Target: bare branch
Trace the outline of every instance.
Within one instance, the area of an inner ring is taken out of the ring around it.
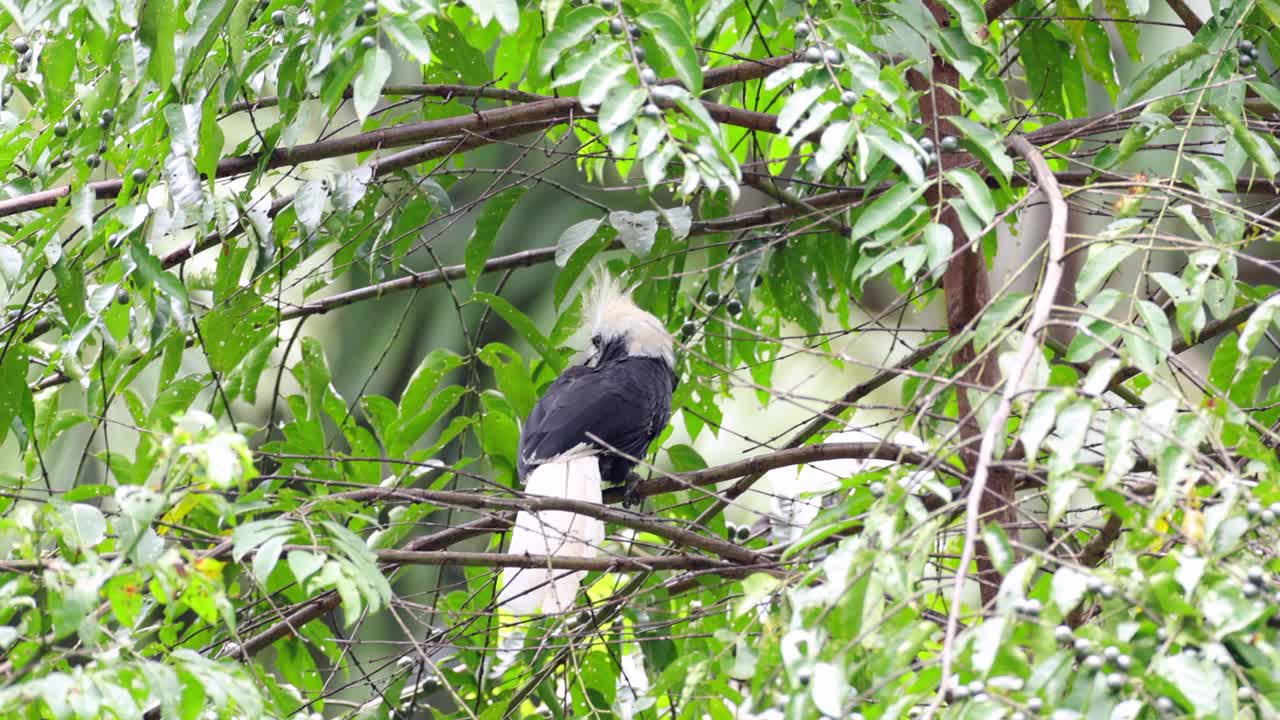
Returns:
[[[942,652],[942,670],[938,692],[925,717],[930,717],[943,701],[949,688],[959,614],[963,605],[964,586],[969,567],[974,560],[990,465],[998,439],[1004,429],[1012,408],[1013,398],[1023,386],[1023,379],[1035,353],[1039,351],[1038,336],[1049,318],[1061,278],[1068,210],[1057,181],[1040,152],[1022,135],[1013,135],[1008,140],[1008,145],[1027,162],[1050,207],[1051,216],[1046,239],[1048,254],[1045,270],[1027,327],[995,411],[987,423],[978,451],[973,480],[967,499],[964,541],[953,584]]]

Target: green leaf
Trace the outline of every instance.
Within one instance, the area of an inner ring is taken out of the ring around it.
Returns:
[[[1252,353],[1260,339],[1276,320],[1280,311],[1280,293],[1269,298],[1251,313],[1240,334],[1237,344],[1239,352],[1237,368],[1242,367],[1244,363]]]
[[[622,43],[610,40],[602,42],[596,42],[585,52],[571,53],[552,83],[553,89],[576,83],[582,80],[600,64],[611,64],[610,61],[616,61],[618,53],[623,48]]]
[[[1088,301],[1102,286],[1120,264],[1137,250],[1137,246],[1128,244],[1097,243],[1090,246],[1087,258],[1076,283],[1076,297],[1082,301]]]
[[[1061,437],[1059,442],[1053,449],[1053,453],[1048,466],[1051,476],[1062,476],[1074,469],[1078,455],[1083,446],[1088,433],[1090,422],[1093,416],[1094,406],[1092,400],[1082,399],[1070,404],[1059,413],[1057,425]],[[1058,514],[1051,512],[1050,523],[1056,523]]]
[[[1139,70],[1135,78],[1122,89],[1118,102],[1120,106],[1128,106],[1144,96],[1164,79],[1180,68],[1205,54],[1206,48],[1198,43],[1192,42],[1163,54]]]
[[[390,55],[380,47],[376,47],[365,53],[360,70],[355,80],[353,88],[353,105],[359,120],[363,122],[378,103],[383,86],[390,74],[392,64]]]
[[[856,241],[887,225],[911,207],[924,191],[924,186],[914,187],[907,183],[898,183],[872,202],[858,217],[854,224],[850,239]]]
[[[601,104],[597,119],[602,133],[608,135],[634,119],[641,106],[648,100],[648,94],[645,90],[638,88],[631,88],[620,86],[608,93],[605,99]]]
[[[778,114],[777,127],[779,133],[785,135],[795,126],[819,97],[826,92],[826,87],[816,86],[797,90],[789,96]]]
[[[565,230],[560,236],[557,242],[555,256],[555,264],[560,267],[564,267],[574,253],[585,243],[592,238],[604,220],[603,218],[586,220],[576,223]]]
[[[1172,655],[1162,655],[1155,658],[1151,665],[1151,671],[1169,684],[1172,692],[1194,708],[1196,717],[1216,717],[1219,704],[1219,695],[1226,683],[1220,672],[1213,668],[1208,659],[1185,652]]]
[[[323,556],[308,551],[292,550],[287,553],[287,562],[296,582],[302,583],[319,571],[326,561]]]
[[[447,413],[453,409],[466,392],[464,388],[454,385],[442,389],[431,396],[424,406],[401,403],[401,417],[393,431],[388,433],[387,448],[389,454],[394,457],[401,456]]]
[[[429,43],[419,27],[407,18],[400,15],[392,15],[382,22],[381,26],[395,43],[404,50],[420,65],[429,65],[433,57]]]
[[[75,327],[86,311],[87,300],[83,273],[73,271],[68,268],[68,259],[64,256],[54,263],[52,268],[56,282],[55,291],[59,307],[66,322],[70,327]]]
[[[1147,333],[1151,336],[1158,348],[1166,353],[1172,349],[1172,334],[1166,315],[1158,306],[1151,302],[1143,300],[1138,303],[1137,310],[1145,325]]]
[[[988,128],[964,117],[950,116],[946,118],[962,133],[965,146],[982,160],[987,167],[998,176],[1002,183],[1007,184],[1013,170],[1013,162],[1004,150],[1001,138]]]
[[[1031,296],[1026,293],[1009,293],[998,297],[982,315],[975,332],[974,339],[974,349],[981,352],[1005,327],[1013,319],[1019,316],[1031,300]]]
[[[53,34],[50,44],[40,53],[40,64],[44,94],[47,101],[46,112],[48,117],[60,118],[63,114],[73,96],[72,77],[76,67],[76,50],[74,41],[71,35],[64,33]]]
[[[1217,119],[1229,129],[1233,138],[1241,146],[1252,161],[1256,164],[1263,175],[1268,178],[1274,178],[1280,174],[1280,160],[1271,146],[1258,135],[1249,130],[1241,117],[1225,108],[1214,105],[1208,108]]]
[[[275,314],[272,307],[255,293],[243,291],[234,295],[232,300],[218,305],[200,320],[200,328],[205,342],[204,349],[211,368],[216,372],[225,374],[233,370],[251,349],[275,329]]]
[[[1019,430],[1019,438],[1028,462],[1035,465],[1040,446],[1055,424],[1060,410],[1072,396],[1062,391],[1054,391],[1042,395],[1033,403],[1021,423]]]
[[[676,472],[689,472],[703,469],[707,467],[707,463],[693,447],[685,444],[677,444],[665,448]]]
[[[970,208],[985,225],[989,225],[995,217],[996,209],[991,193],[984,180],[973,170],[966,168],[956,168],[946,172],[946,176],[949,181],[958,187]]]
[[[534,323],[522,312],[505,299],[489,293],[477,292],[473,296],[473,300],[487,305],[495,311],[537,351],[545,358],[550,359],[556,356],[555,350],[545,336],[539,331]]]
[[[812,160],[816,172],[823,173],[840,159],[855,136],[857,129],[855,124],[844,121],[837,121],[828,125],[821,135],[818,149]]]
[[[1067,566],[1063,565],[1054,572],[1051,584],[1051,596],[1054,604],[1064,616],[1075,608],[1083,598],[1087,590],[1089,577]]]
[[[549,75],[566,51],[577,45],[593,33],[601,23],[608,18],[608,13],[596,5],[592,4],[577,8],[570,12],[558,26],[547,35],[539,49],[534,61],[539,73],[544,76]]]
[[[1113,97],[1118,89],[1118,84],[1111,52],[1111,39],[1100,23],[1091,20],[1069,1],[1058,6],[1067,20],[1064,24],[1072,38],[1076,48],[1075,57],[1091,77],[1106,88]]]
[[[499,232],[511,211],[527,191],[528,187],[523,185],[508,188],[492,196],[484,206],[466,246],[465,255],[465,265],[467,275],[474,287],[491,254]]]
[[[647,256],[655,241],[658,227],[658,215],[656,211],[650,210],[637,213],[625,211],[614,211],[607,216],[611,226],[617,230],[621,241],[628,250],[638,257],[643,257]]]
[[[482,25],[487,25],[492,19],[496,18],[503,31],[509,34],[514,34],[519,28],[519,10],[514,0],[463,0],[466,4],[476,15]]]
[[[148,64],[148,75],[162,88],[167,88],[173,83],[176,67],[175,36],[179,12],[169,0],[146,0],[139,13],[139,36],[150,52]]]
[[[188,302],[186,288],[178,278],[169,271],[164,270],[159,260],[140,242],[131,242],[129,248],[129,254],[137,269],[137,275],[148,283],[157,288],[166,295],[184,305]]]
[[[465,359],[453,351],[446,349],[435,349],[424,357],[412,375],[401,397],[399,405],[399,416],[403,419],[419,412],[435,389],[448,373],[462,365]]]
[[[528,370],[519,354],[513,349],[501,343],[494,342],[488,345],[478,353],[478,357],[493,370],[499,388],[518,416],[525,417],[531,412],[537,400],[537,393]]]
[[[702,73],[694,43],[689,35],[685,25],[662,12],[654,11],[643,14],[637,20],[637,24],[652,33],[654,39],[663,52],[663,59],[671,63],[677,76],[689,92],[696,96],[702,92]]]
[[[200,0],[191,15],[193,21],[183,34],[184,78],[185,87],[208,58],[210,49],[220,33],[225,31],[229,17],[236,4],[235,0]]]
[[[950,228],[939,223],[931,223],[923,230],[923,237],[927,251],[927,266],[935,279],[940,278],[945,271],[950,257],[953,251],[954,239]]]

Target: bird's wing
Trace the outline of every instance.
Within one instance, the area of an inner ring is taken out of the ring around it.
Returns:
[[[598,368],[572,368],[554,382],[535,407],[523,429],[520,444],[521,462],[527,465],[535,465],[584,445],[590,446],[592,450],[611,448],[630,455],[642,455],[652,439],[661,429],[669,412],[669,398],[662,404],[661,389],[648,387],[649,382],[625,361]],[[601,442],[593,442],[590,436],[598,437]]]

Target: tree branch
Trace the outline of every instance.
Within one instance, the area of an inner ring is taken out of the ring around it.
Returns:
[[[1012,499],[1012,489],[996,498],[994,504],[987,499],[987,485],[992,458],[1011,411],[1013,399],[1022,388],[1024,376],[1040,346],[1037,337],[1049,319],[1062,274],[1068,209],[1056,179],[1039,151],[1022,135],[1013,135],[1008,140],[1008,145],[1027,162],[1050,207],[1051,217],[1047,233],[1048,256],[1043,279],[1009,376],[1005,381],[999,402],[982,435],[972,483],[967,499],[964,542],[953,585],[942,653],[942,672],[937,696],[930,707],[930,716],[945,698],[949,686],[959,614],[963,605],[965,579],[976,552],[980,519],[988,507],[994,505],[996,509]]]
[[[537,512],[546,511],[566,511],[654,534],[681,545],[706,551],[735,562],[745,564],[758,564],[767,560],[764,556],[735,544],[678,527],[642,514],[616,510],[592,502],[547,496],[527,496],[515,498],[494,497],[471,493],[413,488],[369,488],[324,496],[323,500],[345,500],[368,501],[380,499],[400,499],[473,509],[488,509]]]
[[[225,158],[218,162],[214,176],[219,178],[365,152],[406,146],[458,135],[484,134],[512,127],[543,123],[559,124],[575,117],[590,117],[593,113],[583,109],[576,97],[543,99],[514,106],[494,108],[451,117],[405,124],[254,154]],[[760,61],[748,62],[704,74],[704,89],[710,89],[728,83],[763,77],[785,66],[791,55]],[[0,217],[52,206],[71,193],[71,185],[65,185],[0,201]],[[708,103],[708,111],[725,123],[740,119],[748,127],[762,130],[765,114]],[[115,198],[123,187],[123,178],[87,184],[97,200]]]
[[[714,570],[742,572],[742,566],[701,556],[675,555],[645,557],[623,556],[591,557],[564,557],[540,555],[444,551],[416,551],[391,549],[376,551],[379,561],[401,565],[536,568],[609,572],[669,570]]]
[[[1179,18],[1185,27],[1192,36],[1197,35],[1202,28],[1204,23],[1192,9],[1182,0],[1167,0],[1167,4]]]

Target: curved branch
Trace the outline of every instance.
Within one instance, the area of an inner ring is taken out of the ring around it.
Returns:
[[[1048,321],[1062,276],[1068,208],[1056,179],[1042,155],[1023,135],[1013,135],[1008,140],[1008,145],[1026,161],[1049,205],[1051,214],[1047,235],[1048,256],[1043,279],[1036,296],[1031,315],[1010,372],[1005,381],[996,409],[986,425],[977,454],[972,485],[968,493],[963,544],[951,592],[951,606],[946,623],[942,654],[942,673],[937,696],[930,707],[929,716],[940,703],[948,691],[954,654],[953,650],[969,567],[974,561],[987,483],[998,438],[1004,431],[1014,398],[1023,386],[1023,378],[1040,346],[1037,337]]]

